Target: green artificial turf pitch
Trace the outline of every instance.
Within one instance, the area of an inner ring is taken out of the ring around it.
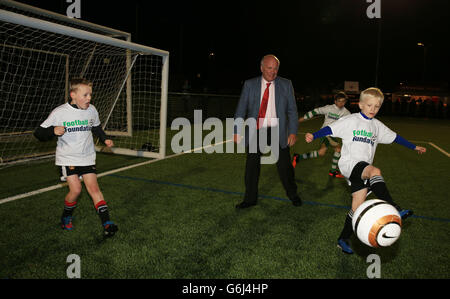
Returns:
[[[104,239],[100,222],[87,193],[84,189],[74,213],[74,231],[68,232],[60,229],[59,222],[67,187],[5,203],[0,205],[0,278],[67,278],[68,256],[75,253],[81,259],[81,278],[187,278],[233,279],[318,278],[367,278],[368,256],[374,253],[381,258],[381,278],[448,278],[450,274],[450,211],[448,202],[450,158],[427,143],[432,142],[448,152],[450,148],[449,132],[449,121],[394,118],[383,118],[384,122],[403,137],[427,148],[428,152],[422,156],[397,144],[378,146],[374,165],[380,168],[393,198],[402,206],[413,209],[416,215],[405,221],[400,239],[392,247],[376,249],[368,247],[353,237],[351,242],[355,255],[345,255],[336,246],[336,240],[342,228],[350,203],[350,190],[343,179],[334,179],[328,176],[332,155],[331,149],[324,158],[302,161],[295,170],[299,193],[305,204],[295,208],[287,199],[274,165],[262,165],[259,187],[260,198],[257,206],[243,210],[236,210],[235,205],[243,200],[245,154],[184,154],[166,159],[99,178],[99,183],[110,209],[111,218],[119,225],[119,232],[112,238]],[[52,160],[0,169],[1,198],[57,184],[58,177]],[[144,161],[146,159],[97,154],[97,166],[99,173]],[[319,118],[300,125],[297,144],[290,151],[301,153],[318,148],[318,141],[306,145],[302,133],[316,131],[323,121]]]

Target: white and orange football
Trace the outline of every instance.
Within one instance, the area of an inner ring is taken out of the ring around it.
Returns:
[[[354,231],[360,241],[369,246],[374,247],[385,247],[390,246],[397,241],[401,233],[401,228],[402,224],[401,217],[397,209],[385,201],[378,199],[374,199],[372,200],[367,200],[357,208],[353,215],[352,223]]]

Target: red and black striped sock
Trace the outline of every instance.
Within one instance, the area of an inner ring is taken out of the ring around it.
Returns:
[[[63,218],[65,217],[72,216],[73,214],[73,212],[76,207],[77,203],[76,201],[72,202],[65,201],[64,206],[64,208],[62,216]]]
[[[101,220],[102,224],[103,224],[111,219],[109,217],[108,207],[105,201],[103,200],[101,201],[99,201],[95,206],[95,208]]]

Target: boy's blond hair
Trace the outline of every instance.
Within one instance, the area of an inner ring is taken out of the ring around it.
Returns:
[[[79,86],[82,85],[86,85],[92,87],[93,83],[91,81],[84,78],[74,78],[70,80],[70,84],[69,91],[70,92],[76,91]]]
[[[374,97],[378,99],[379,99],[380,105],[382,104],[384,99],[384,95],[380,89],[373,87],[369,88],[368,88],[361,92],[360,97],[360,102],[365,102],[365,99],[368,97]]]

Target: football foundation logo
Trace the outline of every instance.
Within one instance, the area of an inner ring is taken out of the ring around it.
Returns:
[[[353,130],[353,137],[352,141],[367,143],[372,145],[373,147],[374,145],[377,137],[372,133],[374,132],[368,132],[364,130]]]
[[[63,124],[66,133],[77,132],[91,131],[93,124],[93,119],[89,120],[85,119],[87,120],[80,120],[68,121],[64,121]]]

